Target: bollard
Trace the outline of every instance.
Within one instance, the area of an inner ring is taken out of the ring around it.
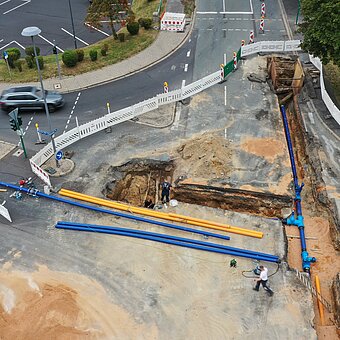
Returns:
[[[254,31],[252,31],[254,30],[250,31],[249,40],[249,44],[255,43],[254,42]]]
[[[264,18],[262,15],[260,22],[259,33],[263,34],[264,32]]]

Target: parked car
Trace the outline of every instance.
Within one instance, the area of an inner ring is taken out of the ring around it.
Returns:
[[[19,108],[19,110],[35,110],[44,109],[44,103],[42,90],[36,87],[32,86],[25,86],[21,87],[14,87],[3,91],[0,98],[0,108],[5,111],[9,112],[16,108]],[[50,91],[45,91],[46,97],[46,101],[50,112],[54,112],[58,108],[62,107],[64,104],[64,100],[61,94],[56,92]]]

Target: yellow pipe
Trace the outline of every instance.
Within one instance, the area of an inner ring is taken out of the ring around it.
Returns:
[[[263,233],[261,232],[231,226],[220,223],[194,218],[187,216],[169,213],[159,212],[148,209],[137,207],[130,206],[128,205],[91,196],[79,193],[65,189],[61,189],[59,192],[60,195],[71,197],[77,199],[82,200],[112,208],[125,211],[168,220],[172,221],[185,223],[189,224],[222,231],[234,233],[241,235],[259,238],[263,238]]]
[[[191,221],[191,218],[186,216],[183,218],[170,217],[168,213],[163,213],[154,211],[147,209],[136,207],[134,207],[127,205],[90,196],[78,193],[63,189],[61,189],[59,193],[62,195],[70,197],[77,199],[88,201],[92,203],[98,204],[117,209],[146,215],[178,222],[185,222],[189,224],[224,231],[231,232],[242,235],[260,238],[262,237],[262,233],[260,232],[244,229],[236,227],[235,228],[227,225],[220,224],[220,226],[211,226],[207,220],[208,223],[206,223]]]
[[[317,299],[319,311],[321,324],[323,327],[324,323],[324,311],[322,303],[319,298]],[[317,290],[318,296],[320,295],[321,297],[321,292],[320,281],[318,275],[316,275],[315,278],[316,292]]]
[[[170,217],[168,213],[163,213],[154,211],[147,209],[135,207],[123,204],[94,197],[63,189],[61,189],[59,193],[62,195],[70,197],[77,199],[88,201],[92,203],[98,204],[117,209],[132,212],[169,220],[179,222],[185,222],[189,224],[205,227],[207,228],[236,233],[237,234],[254,237],[261,238],[263,234],[261,232],[244,229],[236,227],[233,227],[221,224],[221,226],[211,226],[207,220],[207,223],[202,223],[191,221],[191,217],[184,216],[184,219],[180,218]]]

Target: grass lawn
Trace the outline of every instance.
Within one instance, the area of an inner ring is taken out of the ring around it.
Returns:
[[[324,66],[324,75],[327,80],[331,83],[333,89],[333,93],[337,101],[338,102],[333,104],[338,104],[338,108],[340,104],[340,68],[332,63],[330,61],[330,63]]]
[[[144,0],[133,0],[132,7],[132,11],[135,13],[137,21],[140,18],[151,18],[152,20],[153,14],[153,13],[157,11],[160,1],[158,0],[150,0],[152,1]],[[160,15],[164,9],[166,4],[166,0],[162,0],[162,8],[160,12]]]
[[[63,76],[75,75],[98,69],[121,61],[141,51],[150,45],[156,38],[158,31],[152,30],[145,30],[141,28],[137,36],[132,36],[127,33],[126,29],[124,29],[126,39],[123,43],[110,37],[105,39],[96,44],[83,48],[85,55],[83,62],[78,62],[76,66],[71,68],[65,67],[61,59],[62,55],[59,53],[59,59],[61,68],[61,72]],[[29,69],[24,59],[22,64],[23,68],[22,72],[19,72],[18,69],[11,69],[12,77],[11,81],[5,62],[2,58],[0,61],[0,81],[9,82],[9,81],[26,83],[29,82],[38,81],[38,76],[36,68]],[[54,54],[44,57],[43,78],[57,77],[57,66]],[[98,51],[98,57],[97,61],[91,62],[89,55],[89,50],[94,49]],[[105,43],[109,45],[109,49],[106,56],[101,56],[101,48]]]

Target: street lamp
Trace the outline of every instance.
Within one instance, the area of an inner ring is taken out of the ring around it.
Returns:
[[[27,27],[22,30],[21,35],[25,37],[31,37],[33,45],[34,52],[38,73],[44,102],[45,110],[48,122],[48,126],[52,144],[54,155],[56,154],[56,148],[54,139],[54,135],[52,132],[51,122],[50,117],[49,111],[46,99],[46,96],[43,84],[41,72],[38,59],[36,48],[34,40],[34,36],[40,35],[41,31],[38,27]],[[57,159],[56,162],[57,168],[59,165]]]
[[[75,45],[75,49],[77,49],[77,43],[75,33],[75,31],[73,17],[71,2],[70,0],[67,2],[69,3],[69,7],[71,19],[72,28],[73,32],[74,43]]]

